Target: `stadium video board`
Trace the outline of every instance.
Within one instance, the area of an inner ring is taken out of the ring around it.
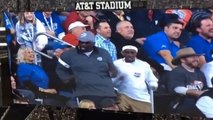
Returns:
[[[144,39],[158,32],[163,31],[168,18],[165,14],[175,14],[172,19],[175,18],[181,21],[184,27],[179,39],[179,45],[184,47],[192,35],[192,33],[190,24],[192,15],[197,12],[203,12],[210,14],[213,5],[211,1],[206,0],[206,2],[200,1],[193,1],[187,0],[182,3],[182,1],[163,0],[160,2],[156,0],[150,1],[146,0],[118,1],[81,1],[79,2],[71,0],[57,0],[53,1],[49,0],[14,0],[10,1],[2,1],[1,7],[2,9],[1,21],[8,32],[5,36],[8,50],[8,66],[4,68],[8,74],[1,74],[3,79],[0,81],[8,80],[7,84],[11,86],[7,92],[10,96],[5,99],[11,99],[13,104],[38,104],[58,106],[65,106],[78,107],[81,97],[94,100],[98,103],[97,108],[109,104],[117,104],[117,99],[110,99],[119,93],[115,88],[115,93],[111,96],[107,95],[110,90],[105,88],[102,94],[101,92],[102,88],[94,86],[90,87],[90,83],[86,84],[81,83],[80,85],[86,94],[77,92],[81,96],[76,97],[76,90],[79,90],[79,85],[75,80],[79,79],[85,75],[84,73],[75,79],[76,76],[70,76],[76,74],[72,66],[66,65],[60,57],[64,52],[78,48],[77,44],[73,45],[71,41],[78,37],[67,37],[68,39],[63,38],[68,34],[74,34],[70,25],[75,21],[81,21],[80,26],[90,31],[94,34],[97,34],[96,22],[103,20],[107,21],[111,28],[110,33],[110,39],[117,38],[113,36],[118,32],[116,24],[123,20],[127,21],[132,24],[133,33],[131,40],[135,40],[138,38]],[[159,91],[150,91],[146,88],[145,96],[149,98],[147,102],[145,97],[145,103],[148,102],[151,109],[150,113],[171,113],[169,104],[174,96],[170,95],[167,93]],[[65,78],[67,74],[58,72],[58,64],[64,65],[69,71],[69,80]],[[88,67],[94,68],[90,72],[95,75],[100,72],[96,70],[99,65],[95,64]],[[154,71],[155,77],[160,80],[159,70]],[[87,68],[80,67],[78,72],[81,71],[79,74],[88,70]],[[53,14],[55,18],[45,18],[45,14]],[[100,98],[110,97],[105,101],[100,102]],[[97,96],[85,90],[92,90],[93,93],[97,92]],[[115,47],[119,46],[121,42],[116,42]],[[144,44],[134,41],[140,46]],[[134,73],[136,77],[142,73]],[[102,58],[97,58],[98,62],[102,60]],[[26,46],[32,49],[25,49]],[[116,53],[120,54],[121,50]],[[88,75],[88,79],[92,79]],[[77,16],[82,13],[82,16]],[[119,18],[120,13],[122,17]],[[122,58],[120,55],[118,59]],[[109,108],[110,110],[115,108]],[[90,17],[86,19],[89,15]],[[86,65],[81,63],[81,65]]]

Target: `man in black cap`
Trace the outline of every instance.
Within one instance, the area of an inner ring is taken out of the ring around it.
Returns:
[[[115,94],[111,78],[112,77],[116,76],[117,73],[111,57],[107,51],[101,48],[95,47],[95,37],[93,33],[89,31],[87,31],[82,33],[78,39],[79,40],[79,44],[75,49],[64,52],[61,56],[58,61],[59,62],[56,71],[60,78],[65,82],[71,81],[75,80],[75,84],[74,93],[78,101],[85,99],[87,99],[92,100],[95,104],[96,108],[103,108],[110,107],[114,106],[116,94]],[[111,103],[106,106],[103,103],[106,99],[112,101]]]
[[[172,60],[172,64],[177,65],[177,67],[167,74],[168,76],[167,83],[167,87],[170,93],[179,95],[181,96],[178,102],[172,107],[175,108],[176,112],[180,113],[184,115],[193,116],[200,116],[202,115],[195,105],[197,98],[207,90],[203,90],[206,88],[206,80],[204,74],[200,71],[198,67],[199,61],[199,55],[195,53],[195,51],[191,48],[182,48],[184,49],[180,49],[177,53],[177,57]]]

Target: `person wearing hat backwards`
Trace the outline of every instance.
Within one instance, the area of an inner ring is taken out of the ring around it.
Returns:
[[[96,108],[100,109],[101,108],[114,107],[116,95],[114,90],[113,85],[111,78],[116,76],[117,72],[114,65],[110,55],[109,54],[105,49],[99,48],[94,46],[95,44],[95,37],[93,33],[89,31],[85,31],[78,37],[79,43],[79,45],[75,48],[71,50],[65,51],[61,56],[58,61],[58,64],[56,70],[58,75],[65,83],[71,81],[75,81],[74,93],[77,100],[77,102],[86,99],[92,100],[95,104]],[[102,102],[107,100],[112,102],[106,106],[102,104]]]
[[[202,114],[197,108],[195,105],[197,98],[201,95],[206,91],[206,79],[203,73],[199,70],[198,65],[199,67],[199,56],[201,55],[196,54],[194,50],[192,48],[188,47],[189,48],[184,48],[180,49],[177,53],[177,56],[172,60],[172,64],[177,65],[177,67],[171,71],[168,75],[167,83],[167,87],[170,93],[178,95],[177,96],[177,98],[180,98],[178,102],[173,106],[172,106],[176,111],[177,112],[183,115],[192,116],[202,116]]]
[[[125,45],[127,46],[122,47],[122,52],[121,52],[124,57],[113,62],[118,70],[118,74],[117,77],[113,78],[113,82],[118,92],[118,106],[121,110],[125,111],[140,112],[150,113],[152,112],[151,105],[151,97],[149,93],[149,89],[154,90],[156,90],[158,86],[158,80],[153,73],[150,66],[147,62],[137,59],[136,57],[138,50],[135,46],[129,45]]]

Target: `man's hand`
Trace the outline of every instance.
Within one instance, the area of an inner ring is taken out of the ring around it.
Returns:
[[[140,37],[142,38],[137,38],[136,41],[137,42],[142,45],[145,43],[143,42],[147,39],[144,37]]]
[[[93,17],[89,16],[87,16],[86,19],[87,22],[90,27],[90,29],[94,29],[94,26]]]
[[[64,51],[63,49],[56,49],[54,53],[54,54],[58,59]]]
[[[188,89],[190,90],[187,90],[186,94],[190,96],[193,96],[198,97],[204,93],[205,92],[209,90],[203,90],[201,91],[193,89]]]
[[[57,94],[57,91],[54,89],[47,89],[39,88],[40,93],[41,92],[53,94]]]
[[[47,34],[49,34],[53,36],[55,36],[55,32],[51,30],[46,30]]]

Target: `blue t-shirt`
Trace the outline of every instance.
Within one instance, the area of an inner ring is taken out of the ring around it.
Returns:
[[[179,49],[179,47],[178,46],[173,43],[175,42],[170,42],[170,41],[165,33],[166,32],[160,31],[162,32],[159,32],[150,36],[148,36],[144,43],[144,48],[147,53],[151,59],[152,59],[156,61],[160,64],[161,63],[165,63],[166,65],[166,62],[160,54],[158,54],[159,51],[164,50],[168,50],[170,51],[172,56],[175,57],[176,57],[176,53]]]
[[[196,35],[192,37],[192,38],[187,44],[188,47],[192,47],[195,51],[197,54],[204,54],[206,62],[208,62],[212,61],[212,55],[211,57],[212,52],[211,52],[213,49],[213,38],[210,43],[206,40],[200,36],[198,35]]]
[[[48,88],[48,85],[49,79],[47,75],[43,69],[39,66],[34,64],[24,63],[20,63],[18,66],[17,71],[18,83],[19,83],[21,88],[24,88],[24,82],[27,81],[31,81],[32,84],[38,86],[36,87],[46,88],[44,89]]]

